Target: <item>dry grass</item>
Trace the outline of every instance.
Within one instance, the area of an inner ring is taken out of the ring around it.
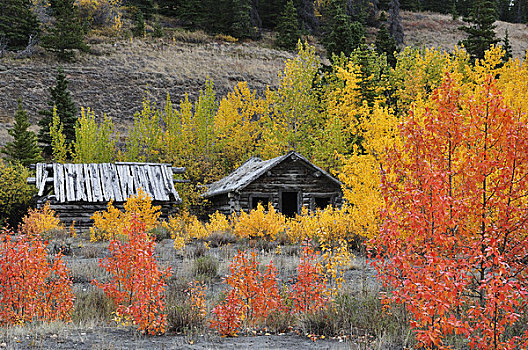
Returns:
[[[466,24],[461,18],[454,20],[451,15],[427,12],[416,12],[402,11],[401,13],[403,26],[405,35],[404,44],[408,46],[423,47],[431,48],[434,47],[444,50],[451,51],[457,43],[466,37],[465,33],[457,28]],[[496,21],[496,33],[498,38],[502,39],[507,28],[514,57],[523,58],[528,47],[528,26],[525,24],[516,24],[499,21]]]
[[[138,71],[155,75],[159,74],[160,78],[168,74],[177,79],[183,84],[193,81],[202,83],[208,78],[212,78],[216,85],[224,87],[232,87],[236,81],[257,81],[264,84],[275,85],[278,81],[278,74],[283,68],[285,59],[293,57],[291,53],[260,47],[253,43],[235,44],[208,42],[203,38],[197,43],[189,43],[190,39],[174,42],[169,39],[146,40],[142,39],[134,39],[122,41],[111,44],[99,44],[96,49],[101,51],[102,55],[98,57],[86,56],[81,61],[90,65],[97,65],[115,67],[124,66]]]

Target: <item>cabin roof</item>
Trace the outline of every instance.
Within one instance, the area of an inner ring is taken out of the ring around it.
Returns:
[[[252,157],[227,176],[214,183],[207,185],[207,191],[202,196],[207,198],[235,191],[240,191],[269,171],[287,159],[294,158],[296,157],[302,161],[307,165],[320,173],[331,181],[341,186],[341,182],[340,182],[328,173],[312,163],[300,154],[294,151],[291,151],[284,155],[264,161],[257,157]]]
[[[43,195],[47,187],[52,186],[53,191],[56,201],[60,203],[73,202],[107,202],[111,200],[117,202],[124,202],[130,197],[137,194],[140,187],[155,201],[161,201],[181,203],[181,198],[174,187],[173,170],[178,173],[184,172],[184,168],[172,168],[171,164],[159,163],[134,163],[119,162],[115,163],[87,163],[81,164],[39,163],[35,165],[36,177],[28,179],[28,183],[34,183],[39,190],[38,196]]]

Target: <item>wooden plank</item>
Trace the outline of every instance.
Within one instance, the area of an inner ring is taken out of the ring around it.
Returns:
[[[127,181],[128,181],[127,170],[126,172],[127,167],[124,165],[116,165],[116,168],[120,187],[123,197],[128,198],[128,188]]]
[[[168,201],[170,200],[169,196],[170,192],[168,191],[167,190],[165,183],[165,178],[161,170],[163,166],[157,166],[153,168],[153,172],[156,180],[156,185],[158,188],[160,192],[160,200],[164,201]]]
[[[85,163],[81,166],[83,167],[84,179],[84,185],[86,189],[86,193],[87,201],[90,202],[94,202],[93,198],[91,182],[91,175],[89,169],[90,169],[88,164]]]
[[[97,164],[92,163],[90,164],[89,165],[89,172],[91,180],[91,185],[93,197],[93,201],[98,202],[104,202],[104,197],[102,193],[101,175],[99,169],[99,165]]]
[[[161,190],[157,181],[156,180],[156,176],[154,173],[153,169],[154,168],[149,165],[145,165],[144,167],[146,176],[153,195],[153,200],[161,200],[162,194],[161,195]]]
[[[44,193],[45,188],[47,181],[46,181],[48,174],[48,170],[44,170],[41,176],[42,176],[42,180],[40,182],[40,186],[37,188],[39,189],[38,196],[42,196]]]
[[[143,172],[142,166],[136,165],[135,164],[133,168],[134,170],[134,180],[135,184],[137,184],[136,188],[139,190],[140,186],[141,187],[143,191],[147,194],[152,197],[149,192],[148,183],[146,183],[144,171]]]
[[[110,185],[112,186],[113,196],[115,201],[118,202],[123,202],[124,200],[121,190],[119,182],[119,178],[116,167],[115,165],[110,163],[108,166]]]
[[[54,191],[54,193],[57,201],[62,202],[63,202],[61,195],[62,194],[61,187],[61,181],[59,178],[59,164],[55,163],[53,165]]]
[[[174,186],[171,182],[171,186],[169,188],[171,192],[174,196],[176,201],[180,201],[181,199],[179,195],[174,187]],[[173,178],[173,174],[171,166],[166,168],[167,178],[170,180],[174,179]]]
[[[101,176],[102,190],[104,198],[104,200],[108,202],[109,201],[114,199],[113,186],[112,186],[108,163],[103,163],[99,165]]]
[[[139,176],[142,184],[145,191],[151,198],[152,199],[154,199],[154,196],[152,188],[148,177],[147,170],[145,166],[139,166],[138,168],[139,172]]]
[[[185,167],[171,167],[173,174],[181,174],[185,173],[186,169]]]
[[[172,182],[172,179],[168,177],[167,172],[167,166],[161,166],[160,168],[162,179],[163,184],[164,188],[164,191],[169,197],[172,192],[171,189]]]
[[[36,166],[36,186],[39,190],[40,188],[40,184],[42,177],[43,168],[43,164],[41,163],[37,163]]]
[[[76,200],[75,195],[75,191],[73,183],[73,176],[72,171],[70,168],[70,164],[63,164],[64,172],[64,179],[66,199],[68,202]]]
[[[76,177],[76,197],[77,201],[87,201],[88,199],[86,192],[85,180],[84,169],[82,164],[75,164],[74,166]]]
[[[116,165],[129,165],[127,166],[135,165],[142,166],[147,164],[150,165],[164,165],[171,166],[171,163],[153,163],[135,162],[115,162]]]

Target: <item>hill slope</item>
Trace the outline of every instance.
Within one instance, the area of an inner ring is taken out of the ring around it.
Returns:
[[[196,98],[207,77],[214,79],[216,93],[223,95],[232,89],[237,81],[247,81],[251,88],[263,91],[267,86],[274,87],[278,82],[278,74],[284,66],[284,60],[291,57],[291,53],[260,47],[261,43],[239,44],[218,43],[207,39],[199,43],[174,42],[170,40],[153,40],[145,42],[141,40],[123,41],[112,43],[92,43],[92,48],[96,55],[83,56],[78,62],[63,64],[74,99],[79,106],[90,107],[99,115],[106,113],[111,116],[122,132],[129,123],[134,113],[139,108],[147,90],[151,98],[161,103],[165,100],[166,94],[170,93],[173,103],[177,103],[188,93],[191,99]],[[23,98],[25,108],[29,110],[31,120],[34,124],[39,117],[37,111],[44,108],[49,97],[48,88],[54,84],[57,67],[57,62],[41,56],[22,60],[0,59],[0,145],[7,141],[7,128],[11,127],[18,96]],[[418,13],[402,11],[402,23],[405,33],[405,45],[420,47],[436,47],[450,51],[465,36],[458,28],[465,23],[461,19],[453,20],[451,16],[428,12]],[[528,25],[497,22],[497,35],[502,38],[507,27],[515,57],[523,57],[528,44]]]
[[[214,80],[216,93],[225,95],[239,81],[247,81],[251,88],[263,91],[267,85],[274,86],[278,83],[278,74],[282,69],[287,58],[292,57],[290,53],[259,47],[253,44],[220,44],[215,42],[195,44],[156,41],[146,42],[136,40],[117,42],[113,44],[96,44],[91,47],[97,54],[82,57],[79,61],[63,65],[74,100],[79,106],[90,107],[99,115],[106,113],[113,118],[122,127],[130,121],[135,111],[141,108],[141,102],[147,90],[152,99],[162,102],[166,100],[166,94],[170,92],[172,103],[178,103],[188,93],[191,100],[196,98],[208,76]],[[24,106],[30,113],[30,119],[34,124],[39,117],[36,111],[47,107],[46,102],[49,98],[48,88],[54,85],[57,68],[57,63],[44,58],[36,58],[29,60],[0,60],[0,143],[5,143],[6,128],[11,126],[18,96],[24,99]]]
[[[437,13],[425,12],[417,12],[401,11],[401,17],[405,35],[404,40],[404,45],[411,46],[420,47],[424,46],[428,48],[435,47],[440,49],[449,51],[453,49],[455,45],[466,37],[465,33],[457,28],[466,25],[461,18],[454,20],[451,15],[445,15]],[[503,39],[507,28],[514,57],[523,58],[528,47],[528,24],[518,24],[496,21],[496,34],[499,39]]]

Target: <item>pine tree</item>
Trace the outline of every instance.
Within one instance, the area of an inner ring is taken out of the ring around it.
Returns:
[[[230,27],[230,33],[234,36],[238,38],[245,38],[254,37],[255,33],[252,29],[251,22],[251,8],[252,10],[251,0],[233,0],[232,6],[232,12],[233,20]]]
[[[348,56],[352,51],[360,45],[362,37],[364,36],[364,29],[361,23],[357,22],[351,22],[350,17],[346,14],[341,2],[338,0],[332,0],[329,4],[326,10],[325,26],[324,27],[325,31],[323,39],[323,44],[327,52],[328,57],[331,57],[334,53],[338,55],[342,53]]]
[[[48,102],[49,109],[40,111],[38,112],[43,116],[38,124],[40,128],[38,136],[40,142],[43,146],[44,154],[48,157],[52,155],[50,129],[50,125],[52,121],[53,113],[53,108],[56,107],[60,122],[63,124],[66,141],[69,144],[73,143],[75,139],[75,127],[77,120],[78,111],[68,89],[68,82],[62,68],[59,68],[56,80],[56,85],[50,89],[51,98]]]
[[[257,9],[259,14],[262,21],[262,27],[269,29],[274,29],[278,25],[280,18],[282,12],[283,14],[286,4],[286,0],[260,0]]]
[[[386,54],[387,63],[393,67],[396,65],[396,60],[395,53],[397,49],[396,41],[394,39],[389,33],[385,25],[386,24],[382,24],[376,36],[375,43],[375,49],[377,53],[382,54]]]
[[[452,0],[448,1],[444,0],[426,0],[424,1],[423,2],[423,9],[426,10],[434,12],[444,13],[448,13],[451,11],[452,5],[455,2]]]
[[[136,37],[140,37],[144,35],[145,33],[145,26],[143,13],[140,9],[136,9],[135,14],[135,26],[132,30],[133,35]]]
[[[51,6],[52,10],[52,14],[55,19],[55,23],[49,30],[48,34],[42,38],[42,46],[47,49],[56,53],[61,60],[71,60],[74,56],[74,50],[88,51],[89,47],[84,43],[82,26],[78,16],[78,12],[73,0],[53,0]]]
[[[154,12],[154,1],[152,0],[133,0],[131,1],[129,0],[127,4],[136,8],[141,11],[143,15],[146,20],[150,20]]]
[[[503,47],[505,54],[504,52],[503,60],[506,62],[512,58],[513,57],[512,52],[512,48],[509,39],[509,34],[507,29],[506,28],[505,35],[505,36],[503,40]]]
[[[2,153],[6,155],[5,159],[13,164],[17,162],[27,167],[42,160],[40,153],[40,149],[37,142],[37,137],[33,131],[27,130],[31,125],[28,120],[28,114],[23,108],[21,98],[18,101],[18,108],[14,116],[15,122],[13,128],[8,130],[8,134],[13,137],[13,141],[7,143],[2,149]]]
[[[297,12],[294,5],[292,0],[289,0],[287,3],[276,27],[277,35],[276,46],[288,50],[294,50],[300,38],[300,32],[298,27]]]
[[[2,3],[0,7],[0,39],[2,38],[7,41],[7,48],[16,50],[18,49],[22,49],[28,44],[30,36],[37,36],[39,33],[39,23],[36,16],[31,9],[31,0],[2,0]]]
[[[420,11],[422,7],[421,5],[421,1],[419,0],[401,0],[400,2],[402,11],[403,10],[412,11]]]
[[[473,0],[456,0],[456,4],[457,12],[460,15],[464,17],[468,17],[470,14],[472,10]]]
[[[466,32],[468,36],[462,43],[469,54],[471,55],[472,59],[483,59],[485,51],[489,49],[491,44],[495,44],[499,41],[495,36],[495,26],[493,23],[497,20],[497,15],[494,1],[488,0],[476,0],[469,17],[463,20],[468,23],[468,26],[460,27],[460,29]]]

